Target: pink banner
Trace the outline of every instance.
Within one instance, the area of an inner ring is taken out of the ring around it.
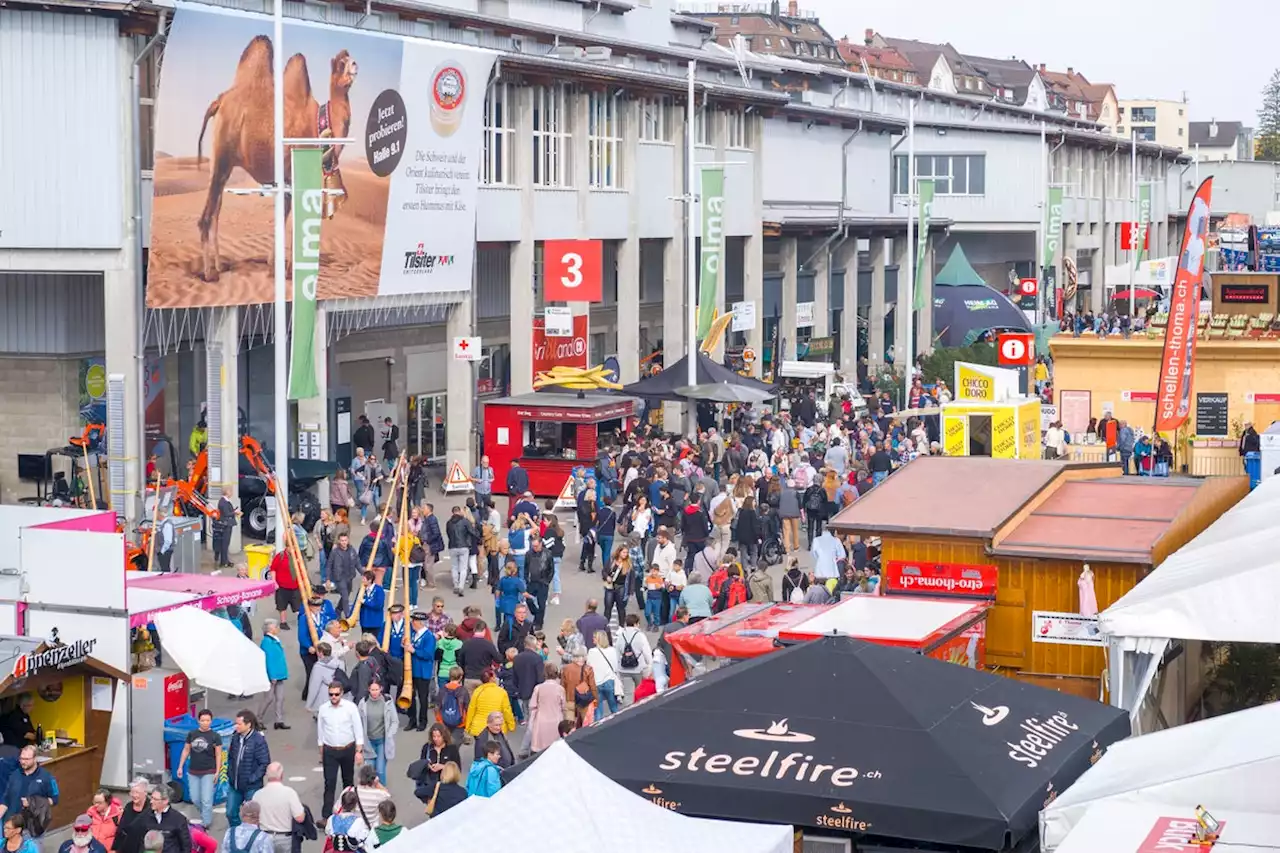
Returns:
[[[61,520],[31,526],[40,529],[104,533],[116,533],[117,518],[113,512],[103,511],[89,515],[78,516]]]
[[[272,595],[277,587],[273,581],[178,573],[161,574],[131,573],[127,581],[127,592],[146,590],[180,596],[165,604],[130,613],[130,627],[139,627],[148,624],[156,614],[194,605],[207,612],[223,607],[241,604]]]

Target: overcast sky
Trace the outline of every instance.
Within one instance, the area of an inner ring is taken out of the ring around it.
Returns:
[[[880,4],[853,0],[800,0],[800,8],[814,10],[832,36],[860,40],[868,27],[886,36],[952,43],[960,52],[1002,58],[1014,56],[1061,72],[1070,66],[1093,82],[1112,82],[1119,98],[1155,98],[1177,100],[1187,93],[1192,120],[1239,120],[1254,127],[1262,89],[1280,61],[1275,34],[1280,31],[1280,10],[1271,0],[1237,7],[1229,14],[1210,11],[1218,4],[1195,0],[1167,0],[1154,4],[1107,0],[1028,0],[966,4],[948,0],[897,0]]]

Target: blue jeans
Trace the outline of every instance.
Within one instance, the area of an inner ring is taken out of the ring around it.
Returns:
[[[660,593],[657,595],[650,595],[646,593],[644,605],[645,620],[647,625],[652,625],[657,626],[661,625],[661,612],[662,598]]]
[[[232,788],[228,787],[228,797],[226,805],[226,814],[229,826],[234,827],[240,825],[240,808],[242,803],[252,799],[255,793],[262,788],[261,784],[257,784],[242,792]]]
[[[522,581],[527,581],[525,574],[525,554],[513,554],[511,556],[512,561],[516,564],[518,571],[518,575]]]
[[[603,683],[597,685],[598,692],[600,699],[597,711],[596,719],[601,720],[609,716],[618,712],[618,702],[615,690],[615,684],[612,679]],[[608,711],[605,711],[607,705]]]
[[[1130,460],[1132,457],[1132,451],[1128,452],[1120,451],[1120,457],[1123,475],[1129,475],[1130,471]]]
[[[602,574],[607,573],[609,569],[609,564],[612,556],[614,536],[602,536],[598,538],[598,543],[602,557]]]
[[[878,471],[872,474],[874,484],[877,485],[883,482],[888,477],[888,472]]]
[[[385,750],[385,739],[375,739],[369,738],[366,742],[367,750],[365,754],[366,763],[373,763],[380,782],[384,785],[386,784],[386,772],[387,762]]]
[[[188,785],[191,802],[199,809],[201,818],[206,828],[211,826],[214,795],[218,776],[217,772],[199,775],[188,775]],[[228,804],[228,814],[230,809]]]
[[[561,593],[560,567],[561,567],[562,557],[553,558],[554,571],[554,575],[551,587],[551,594],[557,596]]]
[[[327,583],[328,578],[327,571],[327,560],[328,556],[322,546],[318,551],[318,560],[320,576],[320,580],[322,584]]]

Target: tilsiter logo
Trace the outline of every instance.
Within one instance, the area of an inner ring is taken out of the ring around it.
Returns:
[[[405,252],[404,273],[410,274],[432,273],[437,266],[451,266],[454,262],[454,255],[441,255],[427,254],[424,247],[424,243],[419,242],[415,250]]]
[[[984,725],[989,727],[997,725],[1005,719],[1009,713],[1009,708],[1006,706],[998,706],[990,708],[971,702],[971,706],[982,714],[982,721]]]
[[[851,787],[857,779],[880,779],[882,774],[878,770],[860,771],[854,767],[817,763],[814,756],[800,751],[784,754],[775,749],[766,756],[745,755],[739,756],[723,753],[709,753],[703,745],[689,752],[675,751],[667,752],[659,765],[660,769],[667,771],[683,770],[694,773],[730,773],[742,777],[757,776],[782,782],[819,783],[826,777],[826,783],[838,787]],[[813,735],[790,730],[785,719],[773,722],[766,728],[745,728],[732,731],[735,736],[746,740],[790,744],[807,744],[817,741]]]
[[[740,729],[734,731],[735,736],[752,740],[756,740],[786,743],[809,743],[815,740],[814,736],[789,730],[786,717],[780,721],[773,722],[767,729]]]

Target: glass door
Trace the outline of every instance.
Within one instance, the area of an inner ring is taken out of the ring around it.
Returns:
[[[442,393],[425,395],[420,398],[420,422],[419,433],[422,448],[419,453],[432,461],[443,461],[446,454],[445,419],[447,394]]]

